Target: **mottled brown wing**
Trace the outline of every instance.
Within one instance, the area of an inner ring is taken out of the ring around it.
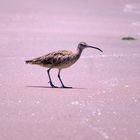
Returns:
[[[61,51],[53,52],[48,54],[41,57],[41,63],[45,65],[45,64],[48,65],[46,64],[58,65],[64,63],[66,63],[64,62],[68,60],[66,59],[70,59],[69,58],[72,54],[72,52],[71,51],[67,51],[63,50]]]

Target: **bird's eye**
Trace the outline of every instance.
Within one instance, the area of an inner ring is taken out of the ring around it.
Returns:
[[[85,44],[82,43],[79,45],[83,46],[87,46]]]

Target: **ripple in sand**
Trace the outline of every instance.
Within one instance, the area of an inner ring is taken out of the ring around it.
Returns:
[[[136,103],[139,101],[134,97],[132,97],[133,102]]]
[[[79,105],[79,101],[72,101],[71,104],[74,105]]]
[[[32,115],[34,118],[35,114],[36,113],[31,113],[31,117]]]
[[[39,104],[40,104],[40,101],[37,101],[34,103]]]

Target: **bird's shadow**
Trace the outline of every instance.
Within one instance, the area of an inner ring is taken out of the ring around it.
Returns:
[[[46,88],[51,89],[63,89],[61,90],[66,89],[73,89],[71,90],[76,89],[83,89],[83,90],[88,88],[84,88],[72,87],[63,88],[61,87],[54,88],[47,86],[26,86],[24,87],[33,88],[44,88],[48,89]]]

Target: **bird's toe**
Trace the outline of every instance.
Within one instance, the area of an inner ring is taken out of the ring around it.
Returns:
[[[51,81],[48,82],[52,88],[58,88],[58,87],[54,85]]]
[[[63,86],[65,85],[61,86],[61,88],[71,88],[73,87]]]

